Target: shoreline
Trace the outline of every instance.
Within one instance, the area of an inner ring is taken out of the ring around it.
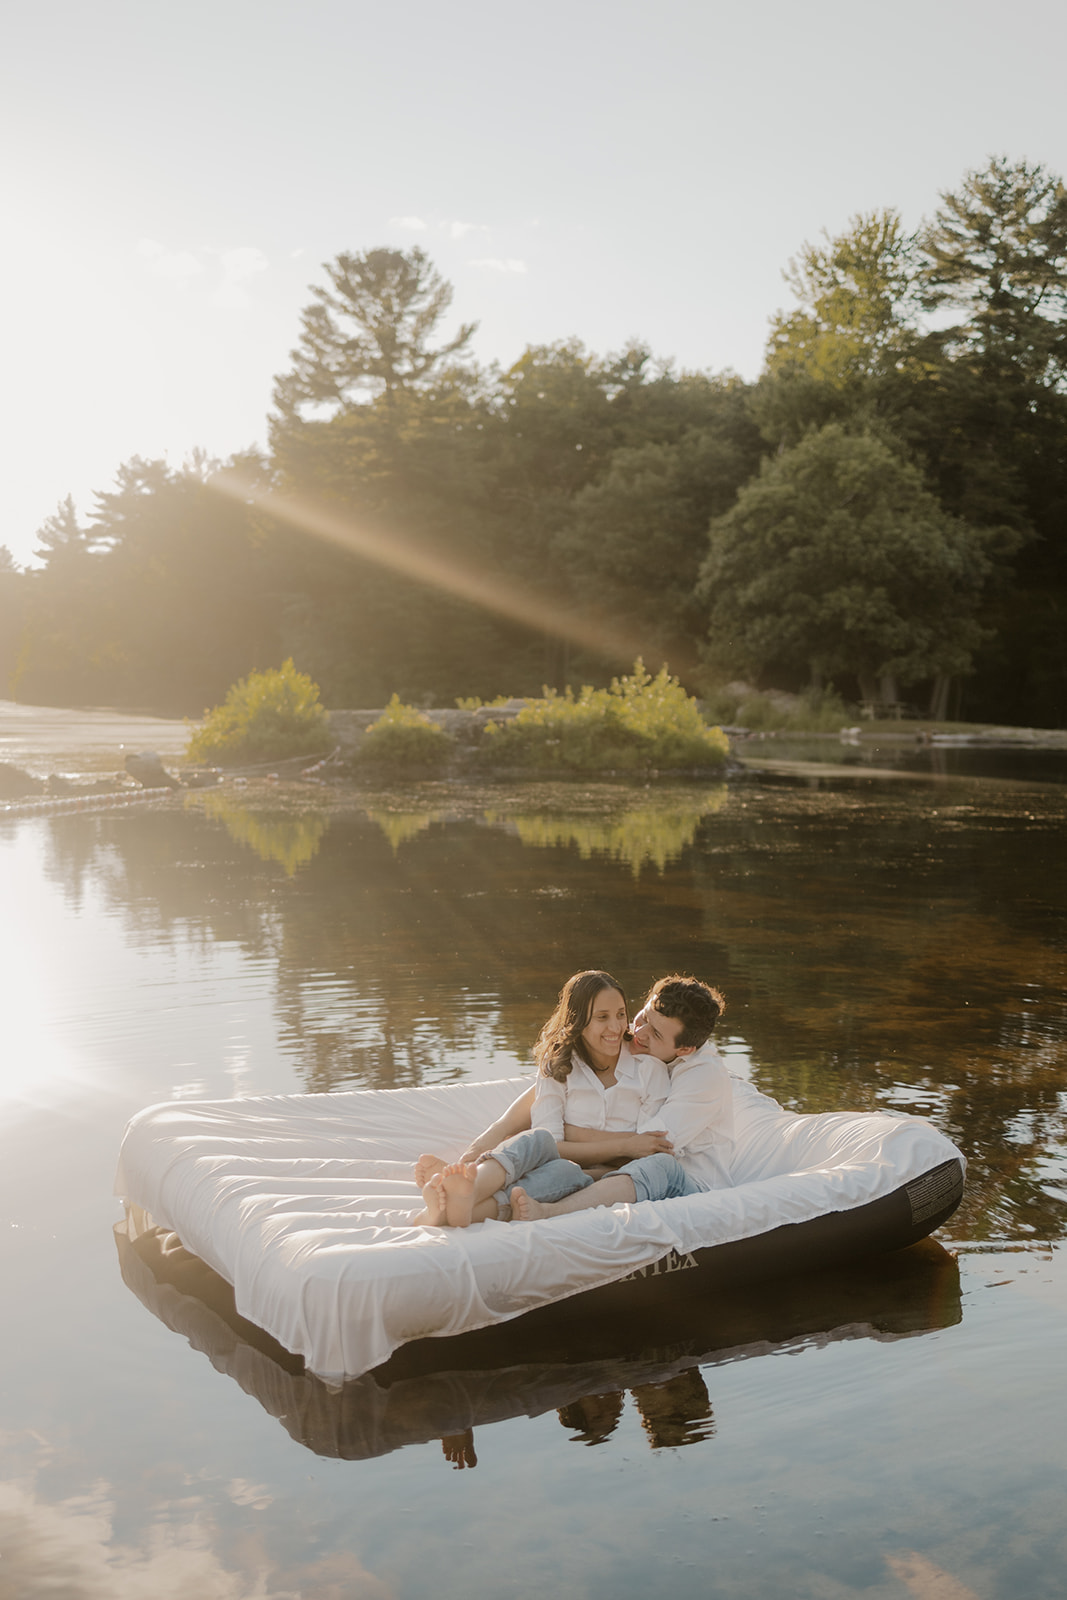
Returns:
[[[0,700],[0,809],[6,813],[57,806],[60,802],[127,801],[151,793],[124,771],[126,758],[151,749],[179,785],[171,792],[184,795],[204,786],[298,787],[308,797],[328,791],[375,792],[425,783],[545,786],[546,782],[581,786],[598,782],[645,785],[657,782],[719,782],[755,776],[758,769],[872,774],[878,767],[851,768],[826,761],[822,749],[918,750],[1067,751],[1067,730],[951,723],[863,723],[833,731],[791,729],[756,730],[727,726],[731,757],[724,767],[680,770],[574,770],[483,767],[478,762],[478,749],[487,721],[514,717],[520,704],[469,711],[441,707],[425,714],[457,740],[453,758],[446,772],[361,772],[355,759],[364,733],[381,713],[375,710],[330,712],[333,749],[302,757],[222,769],[205,784],[189,777],[200,770],[185,762],[185,750],[196,724],[188,720],[131,714],[107,708],[72,709],[30,706]],[[789,747],[819,746],[820,759],[806,761]]]

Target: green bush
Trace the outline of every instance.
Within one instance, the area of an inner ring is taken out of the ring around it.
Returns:
[[[485,707],[497,707],[509,704],[510,697],[502,694],[497,696],[492,700],[487,702],[478,696],[458,697],[454,700],[456,707],[461,710],[476,711]]]
[[[728,756],[728,741],[720,729],[707,726],[696,704],[664,666],[653,679],[638,658],[631,675],[612,680],[609,689],[582,688],[577,697],[569,687],[564,694],[545,688],[543,699],[529,702],[509,724],[489,724],[482,745],[483,756],[492,763],[574,770],[628,770],[720,767]]]
[[[843,726],[855,721],[855,714],[832,686],[823,690],[807,689],[792,707],[777,703],[771,696],[758,693],[739,695],[720,689],[709,692],[704,701],[705,711],[725,723],[745,728],[751,731],[836,732]]]
[[[360,766],[387,768],[394,770],[427,769],[436,770],[446,763],[454,746],[453,738],[416,708],[402,703],[395,692],[384,712],[367,731],[359,747],[356,759]]]
[[[325,752],[330,746],[328,715],[319,701],[319,688],[307,675],[297,672],[291,658],[279,668],[253,673],[230,688],[223,704],[205,712],[203,725],[192,734],[186,753],[192,759],[238,764]]]

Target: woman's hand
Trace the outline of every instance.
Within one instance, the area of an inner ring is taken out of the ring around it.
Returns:
[[[568,1123],[564,1123],[564,1140],[568,1142],[602,1142],[613,1137],[602,1129],[593,1129]]]
[[[532,1109],[536,1085],[532,1085],[519,1095],[501,1118],[476,1137],[459,1158],[461,1163],[473,1163],[480,1156],[492,1150],[505,1140],[530,1129]]]
[[[640,1134],[586,1129],[570,1124],[565,1124],[565,1140],[556,1144],[560,1156],[575,1162],[585,1169],[600,1165],[609,1165],[660,1153],[673,1154],[673,1144],[664,1130],[657,1130]]]

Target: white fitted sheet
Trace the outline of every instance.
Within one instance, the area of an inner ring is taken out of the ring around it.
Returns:
[[[172,1102],[148,1108],[132,1119],[124,1134],[115,1187],[128,1206],[131,1235],[145,1219],[176,1231],[186,1246],[233,1284],[238,1312],[267,1331],[328,1382],[358,1377],[411,1339],[465,1332],[610,1282],[667,1255],[752,1236],[831,1211],[846,1211],[875,1200],[960,1152],[924,1119],[879,1114],[797,1116],[735,1077],[734,1187],[682,1199],[594,1209],[533,1224],[486,1222],[463,1230],[412,1226],[421,1198],[412,1178],[413,1161],[426,1149],[452,1160],[529,1085],[526,1079],[325,1095],[268,1096],[213,1102]]]

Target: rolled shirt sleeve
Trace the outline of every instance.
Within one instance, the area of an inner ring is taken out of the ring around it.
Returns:
[[[531,1115],[531,1125],[533,1129],[542,1128],[547,1130],[558,1143],[564,1139],[565,1112],[567,1103],[567,1084],[548,1077],[541,1076],[537,1079],[535,1097]]]

